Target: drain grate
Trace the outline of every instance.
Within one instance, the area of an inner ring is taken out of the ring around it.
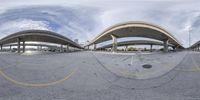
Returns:
[[[142,65],[142,67],[147,69],[152,68],[152,65],[148,64],[144,64],[146,65]]]

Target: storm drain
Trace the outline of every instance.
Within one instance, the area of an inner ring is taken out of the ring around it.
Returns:
[[[152,68],[152,65],[148,64],[144,64],[146,65],[142,65],[143,68],[148,69]]]

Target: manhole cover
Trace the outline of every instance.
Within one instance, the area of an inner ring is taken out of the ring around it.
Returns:
[[[151,66],[153,65],[148,64],[146,64],[141,67],[146,68],[148,69],[153,67]]]

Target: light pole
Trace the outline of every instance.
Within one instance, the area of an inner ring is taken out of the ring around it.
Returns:
[[[189,31],[189,49],[190,51],[191,41],[191,36],[190,31],[192,30],[190,26]]]

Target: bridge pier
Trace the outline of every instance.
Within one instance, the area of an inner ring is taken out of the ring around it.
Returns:
[[[68,52],[69,50],[69,45],[67,43],[66,48]]]
[[[17,48],[18,51],[16,52],[20,53],[20,45],[21,47],[20,42],[21,42],[19,37],[18,39],[17,37],[17,43],[18,45],[17,46],[18,50]]]
[[[39,46],[37,46],[37,50],[39,51]]]
[[[112,35],[110,35],[112,38],[113,43],[112,44],[112,52],[116,52],[117,50],[117,40],[116,36]]]
[[[3,48],[3,44],[1,44],[0,46],[1,52]]]
[[[40,51],[42,51],[42,46],[40,46]]]
[[[12,47],[11,44],[9,50],[12,51],[11,49]]]
[[[151,43],[150,48],[150,52],[152,52],[152,49],[153,45]]]
[[[63,45],[61,43],[60,52],[63,52]]]
[[[94,45],[94,49],[92,50],[96,50],[96,43],[92,44]]]
[[[174,46],[172,46],[174,52],[176,49],[176,47]]]
[[[125,51],[128,51],[128,45],[125,46]]]
[[[23,39],[23,54],[25,51],[25,41]]]
[[[168,40],[164,40],[163,43],[164,41],[164,52],[168,52]]]

